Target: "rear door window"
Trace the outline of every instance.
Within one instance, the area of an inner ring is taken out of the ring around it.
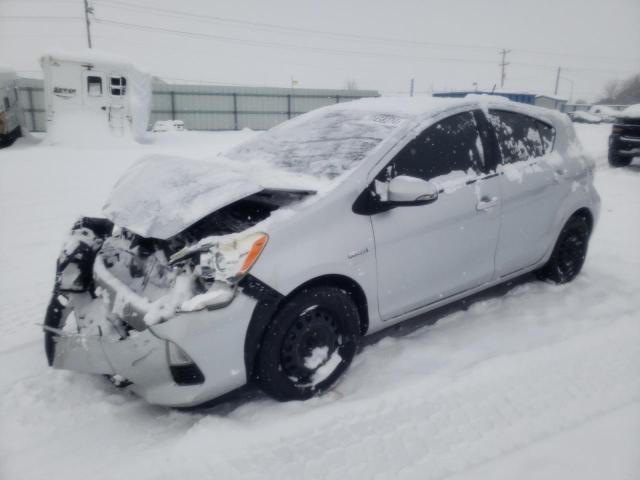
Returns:
[[[545,153],[550,153],[553,149],[555,142],[555,134],[556,136],[555,128],[543,122],[536,120],[536,124],[543,142],[544,150]]]
[[[545,155],[545,147],[538,124],[542,123],[531,117],[513,112],[498,110],[489,110],[489,120],[494,128],[504,163],[512,163],[525,161]]]
[[[470,169],[477,172],[483,171],[484,165],[484,153],[475,120],[471,112],[465,112],[447,118],[431,126],[406,145],[377,178],[382,182],[399,175],[406,175],[429,180],[456,171],[466,172]]]

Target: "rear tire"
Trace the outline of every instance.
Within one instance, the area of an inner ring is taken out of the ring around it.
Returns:
[[[348,293],[336,287],[312,287],[303,290],[293,296],[275,316],[267,328],[262,340],[257,360],[255,379],[262,390],[278,401],[303,400],[310,398],[329,389],[349,366],[355,354],[360,333],[358,309]]]
[[[590,232],[589,224],[587,220],[584,216],[577,215],[570,218],[561,231],[551,256],[545,266],[537,272],[540,279],[550,281],[557,284],[563,284],[572,281],[580,272],[586,257]]]

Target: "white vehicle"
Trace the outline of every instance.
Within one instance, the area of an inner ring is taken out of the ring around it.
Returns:
[[[557,283],[570,282],[581,270],[601,203],[593,185],[593,162],[584,156],[568,117],[552,110],[528,106],[492,97],[472,97],[464,99],[366,99],[324,107],[275,127],[210,162],[155,156],[137,162],[118,182],[104,208],[106,219],[80,219],[59,259],[54,294],[45,322],[45,351],[53,367],[111,376],[152,403],[173,406],[197,406],[252,382],[278,400],[305,399],[328,389],[349,366],[361,337],[531,271]]]
[[[114,138],[123,137],[138,138],[144,134],[148,127],[151,99],[151,77],[138,69],[128,61],[119,57],[93,51],[87,51],[82,53],[54,52],[45,55],[40,59],[44,77],[45,101],[47,120],[47,136],[52,143],[61,143],[80,136]]]
[[[589,109],[589,113],[593,114],[600,117],[602,122],[606,122],[613,123],[617,117],[620,113],[619,111],[607,105],[594,105]]]
[[[152,130],[154,132],[181,132],[186,130],[184,124],[183,120],[159,120],[154,123]]]
[[[603,121],[601,116],[596,114],[585,111],[576,111],[569,114],[572,121],[578,123],[583,123],[598,124]]]
[[[15,72],[8,68],[0,66],[0,148],[11,145],[17,138],[21,136],[21,125],[20,118],[21,116],[19,108],[17,90],[17,77]]]

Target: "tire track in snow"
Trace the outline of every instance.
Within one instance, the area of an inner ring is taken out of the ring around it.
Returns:
[[[640,327],[631,316],[609,328],[584,333],[559,344],[483,362],[433,393],[424,389],[424,382],[419,382],[394,397],[394,392],[386,392],[394,400],[377,398],[348,405],[337,416],[326,415],[303,427],[295,426],[277,438],[255,442],[245,438],[245,445],[231,445],[204,458],[191,448],[206,436],[206,432],[197,428],[185,435],[168,459],[171,472],[183,478],[198,478],[215,473],[226,478],[366,478],[405,478],[440,479],[458,473],[578,425],[598,415],[640,400]],[[273,467],[265,472],[265,464]],[[159,471],[148,478],[157,478]]]

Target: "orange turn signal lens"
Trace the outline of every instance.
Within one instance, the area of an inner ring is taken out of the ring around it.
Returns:
[[[248,252],[240,269],[235,276],[239,277],[243,276],[254,264],[257,260],[267,243],[268,239],[268,234],[261,233],[257,239],[253,243]]]

